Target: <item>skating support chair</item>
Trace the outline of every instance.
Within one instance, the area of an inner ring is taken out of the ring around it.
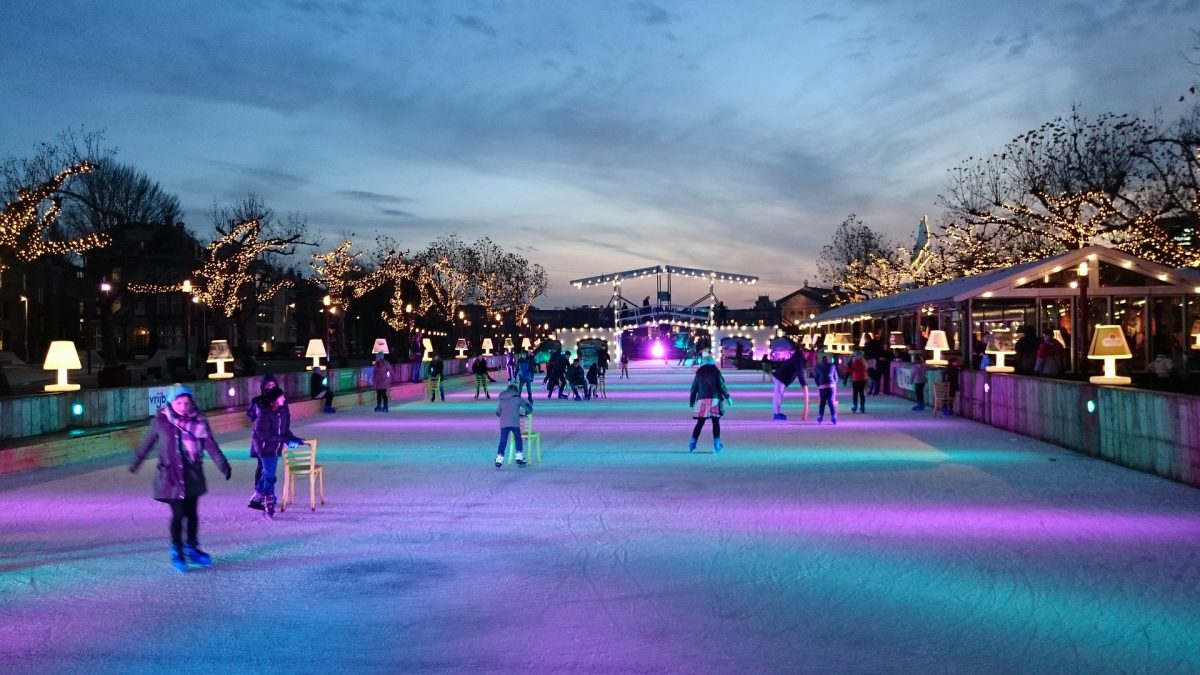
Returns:
[[[520,417],[520,433],[527,462],[541,461],[542,457],[540,438],[540,432],[532,431],[533,414]],[[510,436],[507,444],[505,456],[506,463],[513,463],[515,455],[515,440]]]
[[[441,377],[437,376],[430,376],[425,380],[424,395],[424,401],[429,402],[434,402],[434,398],[439,395],[441,388]]]
[[[932,383],[933,390],[933,397],[932,414],[935,416],[942,414],[943,407],[948,406],[952,414],[954,410],[954,401],[950,393],[950,383],[940,381]]]
[[[309,440],[304,444],[293,448],[285,447],[283,456],[284,472],[283,498],[280,504],[280,512],[284,511],[289,506],[295,503],[295,483],[297,476],[303,477],[307,475],[309,482],[309,496],[310,510],[315,512],[317,495],[319,494],[321,504],[325,503],[323,480],[323,467],[316,462],[317,446],[317,440]]]
[[[592,398],[594,399],[598,397],[606,399],[605,373],[598,373],[597,383],[593,390]]]

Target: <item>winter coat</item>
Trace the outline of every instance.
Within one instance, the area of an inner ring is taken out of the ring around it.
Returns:
[[[444,373],[444,361],[439,358],[431,360],[429,367],[429,377],[443,377]]]
[[[857,382],[868,380],[868,365],[866,359],[862,357],[852,357],[849,367],[851,381]]]
[[[532,382],[532,373],[531,358],[520,358],[518,361],[517,370],[518,380],[522,382]]]
[[[290,429],[290,413],[285,405],[273,411],[270,400],[264,395],[255,399],[258,404],[259,412],[252,426],[251,433],[250,455],[257,457],[276,457],[280,455],[282,444],[292,442],[304,442],[292,433]]]
[[[329,371],[316,372],[314,371],[310,377],[310,395],[315,398],[329,389],[327,375]]]
[[[832,361],[825,363],[819,363],[814,370],[814,378],[816,383],[819,388],[831,387],[836,385],[838,378],[836,367]]]
[[[372,384],[375,390],[386,390],[389,386],[390,382],[391,366],[385,359],[378,359],[373,363],[371,372],[372,380]]]
[[[488,372],[488,365],[486,359],[482,356],[478,356],[472,365],[472,372],[476,375],[486,375]]]
[[[232,469],[209,430],[207,438],[198,439],[201,449],[200,456],[194,462],[186,458],[181,436],[184,432],[169,421],[165,409],[159,411],[150,422],[145,439],[137,449],[129,472],[136,472],[152,449],[157,446],[158,452],[157,470],[152,487],[153,499],[165,502],[203,495],[207,490],[203,467],[203,453],[207,452],[228,480]],[[199,416],[207,429],[207,420]]]
[[[911,374],[911,380],[913,384],[927,384],[927,366],[922,362],[917,362],[912,365]]]
[[[1064,370],[1066,353],[1062,345],[1056,340],[1051,338],[1045,340],[1038,350],[1035,365],[1035,373],[1046,376],[1059,376]]]
[[[499,418],[499,424],[500,428],[511,427],[519,427],[519,418],[532,412],[530,404],[521,397],[519,391],[512,389],[506,389],[500,393],[496,414]]]
[[[790,386],[792,382],[798,380],[801,387],[807,387],[804,372],[805,367],[804,354],[802,350],[796,350],[784,361],[773,369],[771,373],[773,377],[785,386]]]
[[[697,400],[710,399],[717,399],[723,401],[729,401],[730,397],[723,377],[719,369],[713,364],[705,364],[697,369],[691,388],[689,406],[695,407]]]
[[[577,364],[573,364],[569,368],[567,372],[568,379],[571,384],[577,386],[582,386],[585,382],[585,374],[581,366]]]
[[[601,371],[598,363],[594,363],[587,369],[586,378],[589,384],[594,385],[598,385],[599,375]]]

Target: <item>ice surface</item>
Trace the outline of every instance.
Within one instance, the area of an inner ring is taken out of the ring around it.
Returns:
[[[696,454],[688,455],[690,369],[634,364],[632,380],[608,380],[609,399],[584,403],[535,397],[535,428],[543,434],[544,461],[527,469],[492,467],[498,435],[494,401],[474,401],[466,379],[450,385],[446,404],[394,401],[390,414],[372,413],[372,403],[297,423],[296,433],[319,439],[328,503],[310,513],[306,498],[271,522],[246,507],[253,470],[245,434],[221,437],[235,472],[227,483],[208,465],[211,492],[201,500],[201,541],[216,560],[212,569],[175,573],[167,557],[167,508],[150,499],[151,462],[135,476],[113,462],[0,478],[0,670],[6,673],[93,672],[664,672],[697,673],[905,672],[1200,673],[1200,494],[1197,490],[967,421],[913,413],[900,398],[871,397],[866,415],[853,415],[843,402],[837,427],[801,421],[796,391],[785,400],[786,423],[771,422],[770,387],[757,372],[725,372],[736,402],[722,423],[725,451],[714,457],[708,426]]]

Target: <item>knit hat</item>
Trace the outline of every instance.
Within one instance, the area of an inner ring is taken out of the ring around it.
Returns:
[[[266,393],[268,389],[278,386],[278,382],[275,376],[271,374],[262,375],[260,382],[260,393]]]
[[[274,401],[283,396],[284,396],[284,392],[277,386],[272,386],[263,392],[264,399],[269,402]]]
[[[187,396],[194,399],[192,390],[188,387],[179,383],[174,383],[168,390],[166,398],[168,404],[170,403],[180,396]]]

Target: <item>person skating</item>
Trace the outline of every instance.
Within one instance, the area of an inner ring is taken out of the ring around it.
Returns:
[[[389,391],[391,372],[391,366],[385,358],[384,354],[381,352],[377,354],[371,370],[372,384],[376,393],[376,401],[375,412],[388,412],[389,400]]]
[[[485,358],[481,353],[472,364],[472,371],[475,376],[475,394],[474,398],[478,400],[481,388],[488,400],[490,396],[487,385],[489,379],[488,370],[488,366]]]
[[[819,394],[819,408],[817,422],[822,424],[827,404],[830,412],[832,424],[837,425],[836,390],[838,375],[836,367],[828,354],[822,354],[814,371],[814,379],[817,385]]]
[[[293,445],[305,442],[290,431],[290,415],[286,413],[286,399],[282,390],[277,387],[273,387],[257,398],[259,413],[252,426],[250,451],[251,455],[258,458],[262,466],[262,473],[256,485],[256,494],[263,506],[265,514],[269,517],[273,517],[275,511],[276,499],[274,488],[277,481],[276,470],[284,443]]]
[[[246,412],[247,417],[252,424],[257,418],[261,410],[260,406],[261,396],[274,387],[279,387],[277,380],[273,375],[268,374],[263,376],[260,383],[260,396],[253,398]],[[253,484],[253,493],[247,507],[252,509],[263,510],[262,497],[257,488],[262,472],[262,460],[257,458]],[[285,398],[280,414],[285,418],[285,426],[290,427],[290,411]]]
[[[577,357],[568,369],[566,375],[572,390],[575,402],[590,398],[585,373]],[[580,392],[581,387],[583,391],[583,396],[581,399]]]
[[[158,452],[157,469],[153,484],[153,498],[170,506],[172,515],[169,528],[171,562],[179,572],[186,571],[188,562],[204,567],[212,565],[211,556],[199,548],[198,537],[198,499],[207,491],[202,463],[206,451],[228,481],[231,477],[231,468],[213,436],[206,418],[195,409],[191,389],[177,383],[168,390],[167,403],[152,419],[143,442],[136,450],[129,471],[135,473],[151,451],[157,447]],[[187,543],[183,540],[184,520],[186,520]]]
[[[522,467],[526,466],[526,461],[523,450],[523,440],[520,433],[520,417],[530,414],[532,409],[530,403],[521,398],[517,385],[509,385],[498,397],[498,403],[496,414],[499,419],[500,435],[495,464],[497,469],[502,468],[504,461],[507,442],[510,434],[514,437],[515,451],[515,462]]]
[[[911,377],[915,395],[916,403],[912,408],[913,411],[920,412],[925,410],[924,399],[925,388],[927,381],[927,366],[925,365],[923,356],[918,353],[913,353],[911,357],[912,361]]]
[[[623,349],[620,358],[620,370],[619,379],[630,379],[628,367],[629,361],[627,354]]]
[[[720,371],[710,358],[706,358],[705,363],[696,370],[690,392],[689,405],[693,411],[693,416],[696,421],[688,447],[689,453],[694,451],[706,419],[711,420],[714,449],[714,454],[720,453],[723,448],[720,432],[720,417],[724,414],[725,406],[732,402],[722,375]]]
[[[862,351],[856,350],[850,360],[848,368],[852,389],[852,413],[865,413],[866,393],[868,381],[868,363]]]
[[[516,369],[518,393],[523,387],[528,395],[528,399],[531,406],[533,401],[532,390],[533,369],[532,362],[532,356],[522,349],[517,359],[517,364]]]
[[[313,400],[323,399],[323,413],[332,413],[336,412],[332,404],[334,396],[328,381],[327,373],[322,371],[321,366],[314,366],[310,378],[310,395]]]
[[[598,362],[593,362],[587,370],[586,374],[587,394],[586,398],[593,399],[597,398],[597,390],[599,383],[599,379],[602,371]]]
[[[444,363],[440,354],[435,352],[432,356],[429,366],[429,379],[431,383],[431,396],[430,401],[433,402],[440,395],[441,402],[445,401],[443,380],[444,374]]]
[[[806,363],[804,349],[795,349],[788,358],[772,370],[773,396],[773,420],[786,422],[787,418],[782,412],[781,407],[784,390],[794,382],[798,380],[805,399],[802,419],[807,421],[809,402],[809,392],[804,373]]]

